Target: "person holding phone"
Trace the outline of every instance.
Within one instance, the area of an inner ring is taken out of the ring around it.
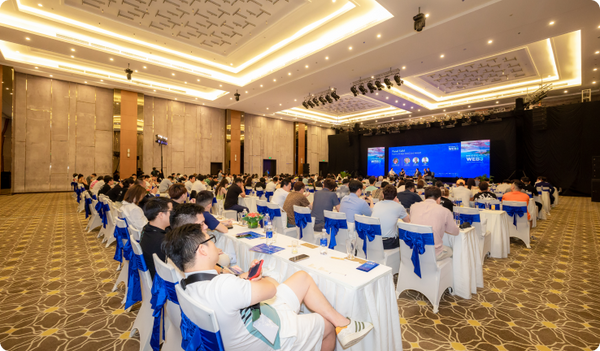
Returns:
[[[372,323],[355,321],[344,317],[332,307],[309,274],[303,271],[297,272],[280,284],[273,280],[256,274],[256,265],[261,263],[253,261],[250,270],[256,278],[251,280],[244,279],[248,275],[217,274],[214,267],[218,259],[218,250],[215,244],[215,236],[206,234],[200,224],[186,224],[171,231],[167,234],[163,248],[166,254],[185,275],[182,285],[191,298],[213,309],[220,326],[224,349],[231,351],[242,350],[265,351],[275,349],[286,350],[335,350],[336,338],[344,348],[354,345],[367,335],[373,328]],[[264,316],[276,326],[276,337],[270,342],[258,329],[259,320],[265,321]],[[314,313],[298,315],[302,302]]]

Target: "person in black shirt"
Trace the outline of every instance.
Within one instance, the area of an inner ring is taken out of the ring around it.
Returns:
[[[245,193],[242,189],[243,184],[243,180],[240,178],[235,178],[234,183],[229,188],[226,194],[224,204],[224,210],[234,210],[238,212],[242,212],[245,210],[249,212],[248,208],[238,204],[238,196],[246,197]]]
[[[453,207],[454,205],[452,201],[448,199],[449,194],[449,190],[444,188],[443,185],[441,189],[442,196],[440,199],[440,203],[443,207],[447,208],[450,212],[453,212]]]
[[[266,182],[264,177],[262,177],[258,180],[260,181],[256,183],[254,189],[256,190],[258,188],[262,188],[263,192],[266,188]]]
[[[106,195],[111,189],[114,183],[113,177],[112,177],[108,175],[103,178],[105,184],[102,187],[98,192],[99,195],[102,194]]]
[[[129,187],[132,182],[132,181],[129,177],[128,179],[124,179],[119,183],[118,183],[110,190],[106,193],[110,200],[114,202],[122,202],[123,198]]]
[[[141,236],[140,245],[142,249],[144,260],[153,280],[156,271],[152,254],[156,253],[161,260],[166,262],[166,258],[162,249],[162,245],[166,232],[167,227],[170,225],[170,214],[173,209],[172,204],[170,199],[160,197],[156,197],[147,201],[143,208],[145,215],[149,222],[143,229]]]
[[[527,177],[522,177],[521,180],[524,184],[522,190],[524,190],[532,193],[533,196],[539,196],[539,194],[535,186],[531,184],[530,179]],[[543,206],[542,203],[535,201],[536,205],[538,208],[538,212],[540,212],[541,211]]]
[[[417,202],[423,201],[421,197],[415,191],[415,186],[412,181],[408,181],[405,185],[405,191],[400,192],[397,194],[397,198],[407,211],[409,210],[411,205]]]
[[[477,200],[481,200],[488,199],[486,200],[493,199],[497,199],[497,197],[495,193],[489,192],[488,187],[489,187],[487,182],[483,181],[479,183],[479,186],[480,192],[474,195],[473,200],[473,201],[477,202]]]

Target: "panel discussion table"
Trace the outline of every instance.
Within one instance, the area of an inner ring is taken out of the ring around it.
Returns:
[[[327,249],[327,255],[321,255],[319,247],[311,248],[304,246],[305,242],[299,240],[298,253],[292,254],[292,238],[281,234],[276,235],[276,245],[285,249],[272,255],[249,251],[254,246],[265,242],[265,238],[250,239],[234,237],[239,233],[250,231],[263,234],[263,228],[251,229],[235,224],[228,234],[215,234],[222,236],[219,239],[234,247],[237,258],[237,264],[244,270],[248,270],[253,259],[264,259],[263,268],[264,275],[272,278],[281,283],[296,272],[301,270],[307,272],[314,280],[321,291],[336,310],[343,315],[359,321],[367,321],[373,323],[374,329],[359,343],[346,350],[402,350],[400,322],[391,267],[380,265],[369,272],[365,272],[355,269],[362,264],[354,261],[344,260],[346,254],[338,251]],[[299,262],[291,262],[289,258],[301,254],[308,254],[309,258]],[[344,350],[337,341],[336,350]],[[309,312],[303,304],[302,311]]]

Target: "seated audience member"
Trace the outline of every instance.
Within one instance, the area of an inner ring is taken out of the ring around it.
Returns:
[[[510,191],[512,182],[510,180],[506,179],[501,182],[501,183],[497,185],[496,190],[497,192],[504,193]]]
[[[168,194],[171,200],[177,204],[182,204],[186,202],[188,193],[186,188],[184,184],[178,183],[179,184],[174,184],[170,186],[168,190]]]
[[[377,200],[378,201],[382,201],[384,198],[383,192],[383,188],[389,184],[387,181],[383,181],[380,183],[380,187],[375,190],[372,194],[372,198]]]
[[[420,195],[424,194],[425,182],[423,179],[419,179],[416,184],[416,187],[415,192],[419,194]]]
[[[554,186],[550,184],[545,176],[539,176],[535,184],[536,187],[548,187],[549,189],[549,196],[552,204],[554,203],[554,199],[555,199],[554,195],[555,191]]]
[[[402,192],[406,190],[405,187],[406,182],[404,181],[406,180],[402,179],[398,182],[397,194],[398,193]]]
[[[196,175],[194,174],[192,175],[190,175],[189,179],[185,182],[185,186],[187,190],[188,193],[191,193],[194,182],[195,184],[196,179]]]
[[[214,196],[212,192],[206,190],[201,192],[197,194],[196,199],[196,203],[204,208],[204,214],[205,223],[209,230],[217,231],[223,233],[229,232],[227,226],[232,224],[232,221],[229,219],[221,222],[214,217],[210,212],[213,203],[212,203]]]
[[[323,182],[323,177],[319,176],[318,178],[317,176],[317,179],[315,183],[315,188],[322,188],[324,187]]]
[[[89,190],[90,188],[83,174],[79,174],[77,179],[77,183],[79,184],[83,184],[85,190]]]
[[[224,200],[227,192],[227,189],[229,182],[227,179],[227,177],[223,177],[223,178],[216,187],[215,190],[215,194],[217,198],[217,200]]]
[[[114,181],[112,176],[106,175],[108,176],[104,176],[103,181],[104,179],[104,184],[100,190],[98,192],[99,195],[102,194],[106,195],[112,188],[114,184]]]
[[[159,193],[163,194],[167,193],[169,189],[173,184],[173,178],[172,176],[168,176],[168,177],[162,180],[160,184],[158,189]]]
[[[337,184],[332,178],[328,178],[323,181],[324,188],[315,192],[314,195],[311,214],[315,219],[314,229],[315,233],[321,232],[324,227],[324,210],[332,211],[334,207],[339,213],[340,203],[335,191]]]
[[[472,191],[465,187],[465,185],[464,180],[460,179],[456,182],[457,187],[453,189],[454,200],[457,201],[462,201],[463,206],[466,207],[470,207],[470,202],[472,195]]]
[[[441,191],[438,187],[430,187],[425,190],[426,200],[420,203],[417,203],[412,206],[410,214],[411,218],[411,223],[422,225],[431,226],[433,230],[436,257],[438,261],[452,256],[453,250],[449,247],[443,245],[443,239],[444,233],[455,236],[460,233],[460,228],[457,226],[452,213],[440,205]]]
[[[489,186],[487,182],[483,181],[479,183],[479,186],[480,192],[474,195],[473,200],[474,201],[488,199],[486,200],[493,199],[497,199],[497,195],[489,191]]]
[[[415,203],[423,201],[421,197],[415,191],[415,184],[411,181],[405,182],[405,190],[401,192],[397,193],[397,197],[400,202],[404,208],[410,211],[410,207]]]
[[[277,177],[273,177],[271,181],[269,181],[266,185],[265,192],[272,192],[274,193],[279,183],[279,178]]]
[[[302,182],[296,182],[293,187],[294,191],[290,192],[287,196],[282,207],[285,212],[286,212],[288,221],[287,224],[288,227],[295,227],[295,216],[293,206],[307,207],[312,209],[312,205],[304,194],[305,188],[305,184]]]
[[[129,179],[123,179],[118,183],[110,190],[106,193],[110,200],[114,202],[122,202],[125,194],[129,188],[132,182],[131,179],[127,178]]]
[[[451,212],[453,212],[453,207],[454,205],[452,201],[448,198],[449,196],[449,190],[445,188],[443,186],[439,188],[441,189],[442,196],[440,199],[440,203],[443,207],[448,209]]]
[[[405,222],[410,222],[410,217],[403,206],[399,202],[396,196],[397,194],[396,188],[392,185],[386,185],[383,189],[383,200],[374,205],[371,217],[377,217],[380,221],[383,245],[384,249],[394,249],[399,247],[398,229],[397,224],[399,219],[401,219]]]
[[[123,215],[127,220],[128,225],[132,227],[139,232],[140,232],[148,222],[147,218],[144,215],[143,209],[139,207],[140,202],[146,197],[147,192],[145,188],[137,184],[130,186],[124,197],[122,204],[121,210]]]
[[[502,196],[502,201],[514,201],[525,202],[525,207],[529,203],[529,199],[530,199],[528,195],[521,191],[524,185],[521,181],[517,180],[513,182],[511,187],[511,191],[506,193]],[[530,219],[529,211],[527,214],[528,220]]]
[[[266,188],[266,185],[265,178],[261,177],[257,183],[255,184],[254,189],[257,191],[263,190],[263,192]]]
[[[272,279],[261,277],[249,281],[245,272],[238,277],[231,274],[218,274],[213,268],[217,262],[218,249],[215,244],[215,237],[206,234],[201,225],[189,224],[168,232],[164,248],[167,255],[179,269],[185,273],[186,279],[182,280],[182,285],[190,296],[201,304],[212,308],[220,326],[224,349],[229,350],[251,350],[255,351],[272,350],[273,346],[258,333],[254,332],[253,319],[245,316],[252,316],[252,306],[257,306],[263,315],[280,317],[270,319],[276,324],[280,338],[278,348],[283,351],[292,350],[334,350],[336,343],[336,336],[342,347],[346,348],[355,344],[367,335],[373,327],[371,323],[350,320],[338,313],[327,300],[308,273],[301,271],[294,274],[281,284]],[[298,315],[300,306],[304,303],[312,313]],[[251,267],[258,262],[253,261]],[[195,275],[202,272],[203,276]]]
[[[93,182],[95,181],[97,177],[96,173],[92,173],[91,175],[86,178],[86,182],[91,189],[92,183]]]
[[[350,181],[348,186],[350,194],[342,199],[340,203],[340,212],[346,213],[346,218],[348,223],[354,223],[354,215],[356,214],[368,216],[371,216],[372,212],[373,204],[371,198],[361,198],[362,193],[363,185],[360,181],[356,180]]]
[[[171,218],[171,231],[187,224],[200,224],[205,233],[208,228],[204,216],[205,208],[195,203],[188,203],[177,206]],[[214,268],[218,273],[228,273],[230,272],[223,267],[228,267],[233,258],[235,258],[235,251],[233,248],[233,257],[221,250],[228,241],[226,241],[215,239],[219,248],[218,251],[218,261]]]
[[[373,192],[378,189],[375,185],[376,182],[376,178],[373,176],[372,176],[368,178],[369,185],[365,190],[365,192]]]
[[[145,216],[148,220],[148,224],[143,229],[141,236],[140,245],[142,249],[145,262],[153,280],[156,270],[152,256],[155,252],[163,262],[167,262],[162,248],[162,244],[166,233],[167,226],[169,228],[171,212],[173,208],[171,200],[163,197],[156,197],[149,200],[145,205],[143,210]]]
[[[529,178],[527,177],[522,177],[521,180],[522,181],[524,185],[522,190],[526,191],[531,192],[533,196],[539,196],[539,194],[535,186],[532,185]],[[542,208],[542,203],[535,201],[536,205],[538,208],[538,212],[540,212]]]
[[[467,178],[466,187],[470,190],[474,190],[476,188],[476,184],[475,179],[471,178],[469,178],[468,180]]]
[[[239,213],[245,211],[249,212],[247,207],[242,206],[238,204],[238,196],[246,197],[245,193],[242,188],[243,184],[243,180],[240,178],[235,178],[234,182],[228,189],[225,197],[224,206],[224,210],[234,210]]]
[[[90,187],[90,191],[91,189],[92,193],[97,194],[101,190],[105,183],[104,181],[104,177],[103,176],[99,176],[95,182],[94,181]]]
[[[288,178],[282,180],[280,184],[281,186],[280,188],[276,190],[271,200],[271,202],[283,207],[283,206],[292,186],[291,182],[292,181]]]
[[[197,178],[197,180],[192,186],[192,191],[196,191],[198,193],[201,191],[207,190],[206,187],[204,180],[206,179],[205,176],[201,175],[200,174]]]
[[[350,180],[348,178],[344,178],[342,181],[342,185],[339,187],[338,188],[336,194],[340,201],[346,196],[347,196],[350,194],[349,185]]]

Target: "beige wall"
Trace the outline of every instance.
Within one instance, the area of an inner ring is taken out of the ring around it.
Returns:
[[[160,170],[161,160],[161,152],[159,144],[155,143],[155,135],[159,134],[168,138],[168,146],[163,146],[163,166],[165,174],[176,173],[188,174],[199,173],[206,174],[210,172],[210,162],[223,162],[224,155],[225,121],[224,110],[157,98],[144,96],[144,128],[143,169],[145,173],[149,173],[155,167]]]
[[[271,158],[277,161],[277,173],[293,173],[294,153],[293,142],[294,144],[294,124],[291,122],[258,116],[245,114],[245,130],[244,153],[244,171],[247,173],[262,175],[263,159]]]
[[[324,128],[312,125],[308,125],[307,152],[308,163],[310,164],[310,174],[318,174],[319,168],[319,162],[328,162],[328,135],[336,134],[334,130],[330,128]]]
[[[69,190],[73,172],[88,175],[95,172],[99,175],[112,174],[112,112],[113,90],[100,88],[19,73],[15,73],[15,97],[13,135],[13,192],[37,192]]]

